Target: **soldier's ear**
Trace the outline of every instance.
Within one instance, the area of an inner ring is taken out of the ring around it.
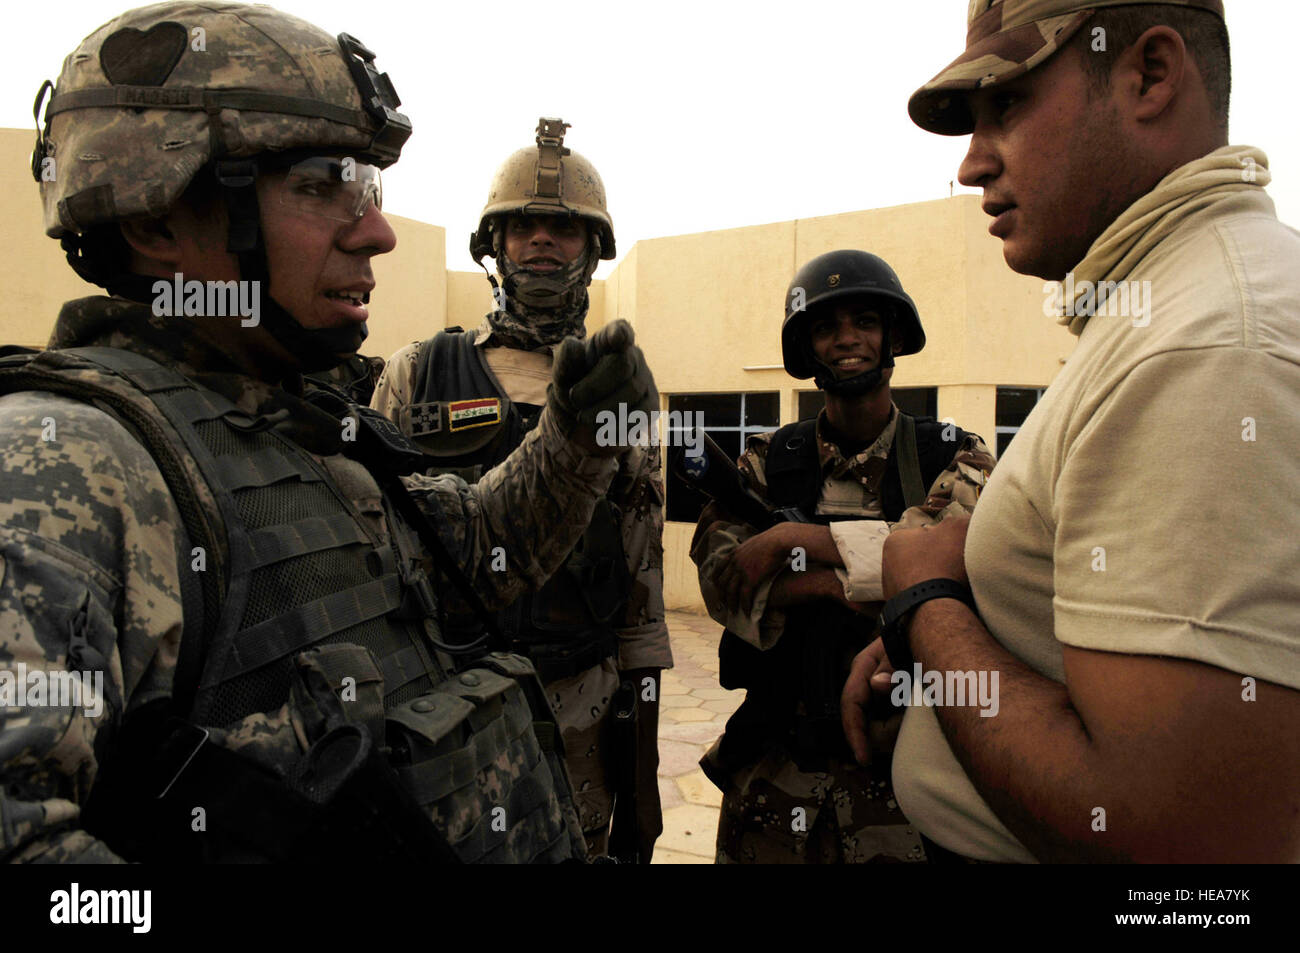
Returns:
[[[158,218],[134,218],[120,222],[119,226],[124,239],[132,251],[134,255],[171,265],[179,264],[182,253],[180,245],[170,228],[166,219]]]

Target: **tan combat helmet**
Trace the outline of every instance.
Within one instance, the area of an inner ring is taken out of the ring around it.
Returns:
[[[130,10],[91,33],[65,61],[40,131],[40,107],[50,83],[42,85],[35,106],[38,134],[32,170],[41,187],[46,233],[55,239],[100,224],[139,215],[162,216],[175,203],[200,168],[212,160],[299,149],[347,151],[361,161],[384,167],[396,161],[411,128],[390,81],[373,67],[374,54],[348,33],[336,38],[309,23],[261,4],[167,2]]]
[[[481,264],[482,257],[494,257],[493,234],[494,220],[509,213],[575,215],[589,220],[600,243],[600,259],[611,260],[616,254],[612,220],[607,210],[604,184],[592,163],[563,145],[564,133],[570,126],[561,119],[542,117],[536,131],[536,147],[518,150],[505,160],[494,176],[478,228],[471,236],[470,251],[475,262]]]

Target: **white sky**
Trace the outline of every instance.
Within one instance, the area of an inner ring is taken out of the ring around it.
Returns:
[[[446,227],[448,267],[473,270],[466,247],[496,166],[514,149],[531,145],[538,116],[558,116],[572,124],[565,143],[594,161],[606,184],[621,256],[638,240],[947,197],[967,141],[922,133],[906,116],[906,98],[964,48],[966,0],[803,0],[799,2],[649,0],[635,4],[580,0],[416,3],[409,0],[281,0],[273,5],[335,32],[350,31],[376,52],[378,68],[389,73],[415,126],[400,163],[385,175],[385,210]],[[1283,72],[1300,30],[1300,5],[1288,0],[1226,0],[1234,63],[1231,140],[1264,148],[1274,175],[1271,191],[1283,220],[1300,225],[1300,131],[1293,95],[1298,79]],[[28,2],[9,6],[0,125],[32,129],[31,100],[42,79],[56,79],[63,59],[90,32],[125,8],[116,0],[62,0],[55,6]]]

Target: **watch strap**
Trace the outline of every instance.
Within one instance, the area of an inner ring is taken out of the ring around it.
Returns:
[[[905,616],[923,603],[936,598],[953,598],[962,602],[974,611],[976,610],[973,594],[968,586],[950,578],[935,578],[917,584],[897,594],[885,603],[881,616],[881,639],[891,665],[896,671],[906,671],[912,669],[913,661],[907,629],[902,623]]]

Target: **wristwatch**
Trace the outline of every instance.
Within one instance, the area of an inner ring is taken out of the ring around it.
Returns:
[[[956,598],[976,612],[973,594],[968,586],[949,578],[935,578],[915,585],[897,594],[885,603],[881,616],[881,639],[891,665],[895,671],[910,671],[914,665],[905,617],[921,604],[934,598]]]

